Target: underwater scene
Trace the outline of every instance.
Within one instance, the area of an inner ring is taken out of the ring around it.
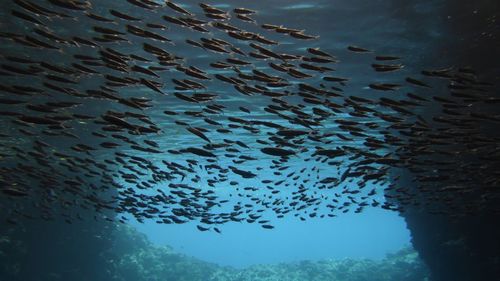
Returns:
[[[0,0],[0,281],[500,281],[500,2],[493,0],[460,1],[456,0],[208,0],[204,2],[184,0]]]

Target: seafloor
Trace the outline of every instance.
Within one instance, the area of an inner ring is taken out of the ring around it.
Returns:
[[[82,256],[74,258],[90,259],[94,258],[100,261],[91,267],[74,268],[74,262],[59,263],[57,267],[38,276],[38,280],[46,280],[61,281],[74,279],[100,281],[92,278],[99,274],[103,280],[112,281],[306,281],[425,281],[429,279],[427,270],[416,252],[410,247],[388,255],[383,260],[353,259],[310,261],[303,261],[291,263],[269,264],[256,265],[241,269],[226,267],[203,261],[177,253],[171,247],[159,247],[152,244],[145,235],[128,226],[119,226],[109,238],[113,241],[111,247],[97,257],[91,255],[85,256],[87,252],[82,250]],[[26,267],[24,262],[31,254],[25,243],[15,237],[4,236],[0,238],[0,272],[9,273],[9,281],[20,281],[29,276],[30,268]],[[17,249],[15,257],[11,254],[13,249]],[[54,248],[54,252],[61,251],[61,248]],[[63,242],[59,247],[65,247]],[[95,237],[99,239],[106,239],[102,237]]]

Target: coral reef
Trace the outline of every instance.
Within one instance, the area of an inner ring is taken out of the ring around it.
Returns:
[[[169,247],[156,247],[149,242],[144,234],[136,232],[133,228],[126,226],[118,226],[114,235],[114,245],[104,254],[109,260],[109,264],[112,265],[114,274],[113,281],[130,281],[134,280],[139,281],[182,281],[205,280],[207,276],[213,275],[217,270],[218,266],[176,253]]]
[[[6,231],[0,235],[0,280],[17,281],[56,281],[60,280],[85,281],[294,281],[428,281],[428,271],[413,248],[406,248],[389,255],[383,260],[355,259],[307,261],[289,263],[256,265],[241,269],[222,266],[177,253],[172,248],[153,245],[145,235],[126,225],[117,225],[108,228],[105,234],[94,226],[84,231],[76,225],[55,224],[53,229],[30,225],[29,230],[36,229],[40,235],[37,237],[22,235],[15,231]]]
[[[313,281],[397,281],[423,281],[428,280],[428,272],[415,251],[411,248],[406,248],[389,255],[384,259],[380,261],[366,259],[362,260],[345,259],[341,260],[306,261],[291,263],[256,265],[243,269],[236,269],[208,263],[173,252],[171,248],[154,246],[147,240],[145,236],[128,227],[121,226],[116,235],[122,239],[108,252],[114,256],[112,263],[116,274],[114,280],[125,281],[131,280],[140,281],[172,280],[179,281],[300,281],[308,280]]]

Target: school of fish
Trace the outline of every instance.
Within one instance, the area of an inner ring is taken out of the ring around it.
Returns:
[[[70,223],[85,218],[78,210],[92,210],[94,218],[125,223],[130,215],[139,221],[150,220],[165,224],[176,224],[197,221],[199,230],[221,232],[220,225],[229,222],[256,223],[267,229],[273,229],[273,220],[293,215],[301,220],[336,216],[349,212],[361,213],[368,206],[403,212],[410,207],[436,213],[470,214],[490,207],[488,201],[498,198],[500,182],[500,137],[495,129],[500,121],[500,98],[494,94],[495,85],[482,81],[473,69],[466,67],[427,69],[403,79],[391,80],[391,75],[405,68],[404,59],[394,54],[380,54],[368,47],[344,46],[352,55],[365,57],[369,70],[384,75],[388,79],[368,83],[362,92],[348,87],[352,78],[335,75],[343,61],[334,54],[314,46],[322,37],[306,30],[283,26],[278,22],[259,22],[259,12],[244,7],[227,9],[208,4],[185,5],[180,1],[127,0],[123,1],[57,0],[7,0],[2,8],[0,74],[0,198],[9,223],[18,224],[18,218],[52,220],[61,218]]]

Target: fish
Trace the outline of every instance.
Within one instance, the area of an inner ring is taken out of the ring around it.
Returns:
[[[381,61],[388,61],[397,60],[401,59],[401,58],[397,56],[383,55],[378,55],[380,56],[376,56],[375,59]]]
[[[86,10],[91,7],[91,3],[86,1],[73,1],[55,0],[46,0],[48,1],[54,5],[64,8],[72,10]]]
[[[234,7],[233,12],[240,15],[249,15],[256,14],[257,12],[257,11],[245,8],[243,8],[239,7],[241,8],[235,8]]]
[[[216,155],[204,149],[197,148],[191,147],[188,148],[180,150],[181,153],[187,152],[190,153],[200,156],[205,157],[216,157]]]
[[[290,156],[295,154],[295,152],[294,151],[276,147],[265,147],[261,149],[261,152],[269,155],[276,156],[285,157]]]
[[[169,0],[167,0],[166,3],[167,6],[173,10],[182,14],[189,16],[194,16],[194,15],[185,9]]]
[[[295,38],[305,40],[310,40],[317,39],[320,37],[317,35],[308,35],[302,32],[289,32],[290,36]]]
[[[242,14],[237,14],[236,17],[241,20],[247,22],[256,23],[255,19],[252,18],[246,15]]]
[[[197,229],[203,232],[203,231],[207,231],[211,229],[210,228],[206,228],[199,225],[197,225]]]
[[[90,18],[94,20],[102,22],[106,22],[111,23],[115,21],[112,19],[107,18],[93,13],[87,12],[85,12],[85,15]]]
[[[228,8],[204,3],[192,8],[173,1],[129,0],[123,3],[113,2],[48,0],[46,4],[24,0],[15,0],[0,23],[13,19],[20,26],[9,29],[0,24],[0,36],[5,47],[0,61],[0,102],[3,125],[0,134],[0,165],[1,196],[7,198],[2,208],[17,220],[19,205],[60,200],[66,208],[45,207],[47,212],[60,213],[72,224],[77,220],[72,209],[84,208],[98,219],[124,223],[128,214],[141,223],[147,220],[168,224],[180,224],[195,220],[199,231],[221,232],[224,224],[230,222],[255,223],[266,229],[273,230],[276,220],[292,215],[301,220],[335,217],[345,213],[361,213],[368,207],[399,211],[423,198],[442,203],[453,216],[467,215],[459,195],[480,192],[479,207],[495,195],[492,191],[471,190],[468,186],[493,186],[499,182],[494,172],[498,161],[497,136],[493,129],[500,120],[497,108],[500,101],[494,94],[494,84],[484,80],[479,70],[462,66],[420,69],[401,54],[379,55],[379,51],[351,45],[337,55],[325,40],[325,34],[299,26],[292,28],[283,25],[260,22],[268,12],[239,7]],[[354,52],[375,54],[356,58],[356,65],[372,71],[364,82],[348,71]],[[412,174],[415,190],[397,177],[401,168]],[[33,193],[37,186],[58,187],[57,194]],[[60,26],[79,25],[72,31]],[[387,201],[383,203],[377,198],[383,194]],[[370,76],[383,75],[382,80]],[[218,208],[229,209],[222,214]]]
[[[262,226],[261,224],[262,228],[267,229],[273,229],[274,227],[274,226],[266,224],[262,224]]]
[[[112,15],[120,19],[130,21],[141,21],[142,19],[131,16],[127,14],[125,14],[113,9],[110,9],[109,12]]]
[[[194,127],[188,127],[187,130],[195,135],[208,142],[211,143],[210,139],[207,137],[206,136],[201,130]]]
[[[163,95],[165,95],[161,89],[151,81],[143,78],[141,78],[140,81],[140,83],[144,85],[150,89],[154,91]]]
[[[394,91],[398,89],[398,88],[402,86],[398,84],[386,83],[371,83],[373,84],[369,84],[369,86],[371,89],[385,91]]]
[[[321,48],[307,48],[307,51],[312,54],[314,55],[326,57],[332,58],[336,58],[335,57],[328,53],[321,50],[319,49]]]
[[[408,77],[404,80],[407,82],[411,84],[427,88],[431,88],[431,86],[419,80],[409,77]]]
[[[113,35],[125,35],[125,33],[109,28],[98,26],[94,26],[93,29],[96,32],[104,34]]]
[[[257,175],[249,171],[245,171],[237,168],[233,166],[228,166],[232,171],[234,173],[239,175],[244,178],[253,178],[257,176]]]
[[[32,16],[22,12],[20,12],[16,10],[11,10],[11,15],[26,21],[33,23],[37,25],[45,26],[45,24],[36,18]]]
[[[346,48],[350,51],[358,53],[364,53],[373,52],[369,50],[364,48],[353,45],[349,46]]]
[[[372,68],[373,67],[375,71],[380,72],[389,72],[399,70],[403,68],[404,66],[401,64],[390,64],[392,65],[384,64],[372,64]]]

